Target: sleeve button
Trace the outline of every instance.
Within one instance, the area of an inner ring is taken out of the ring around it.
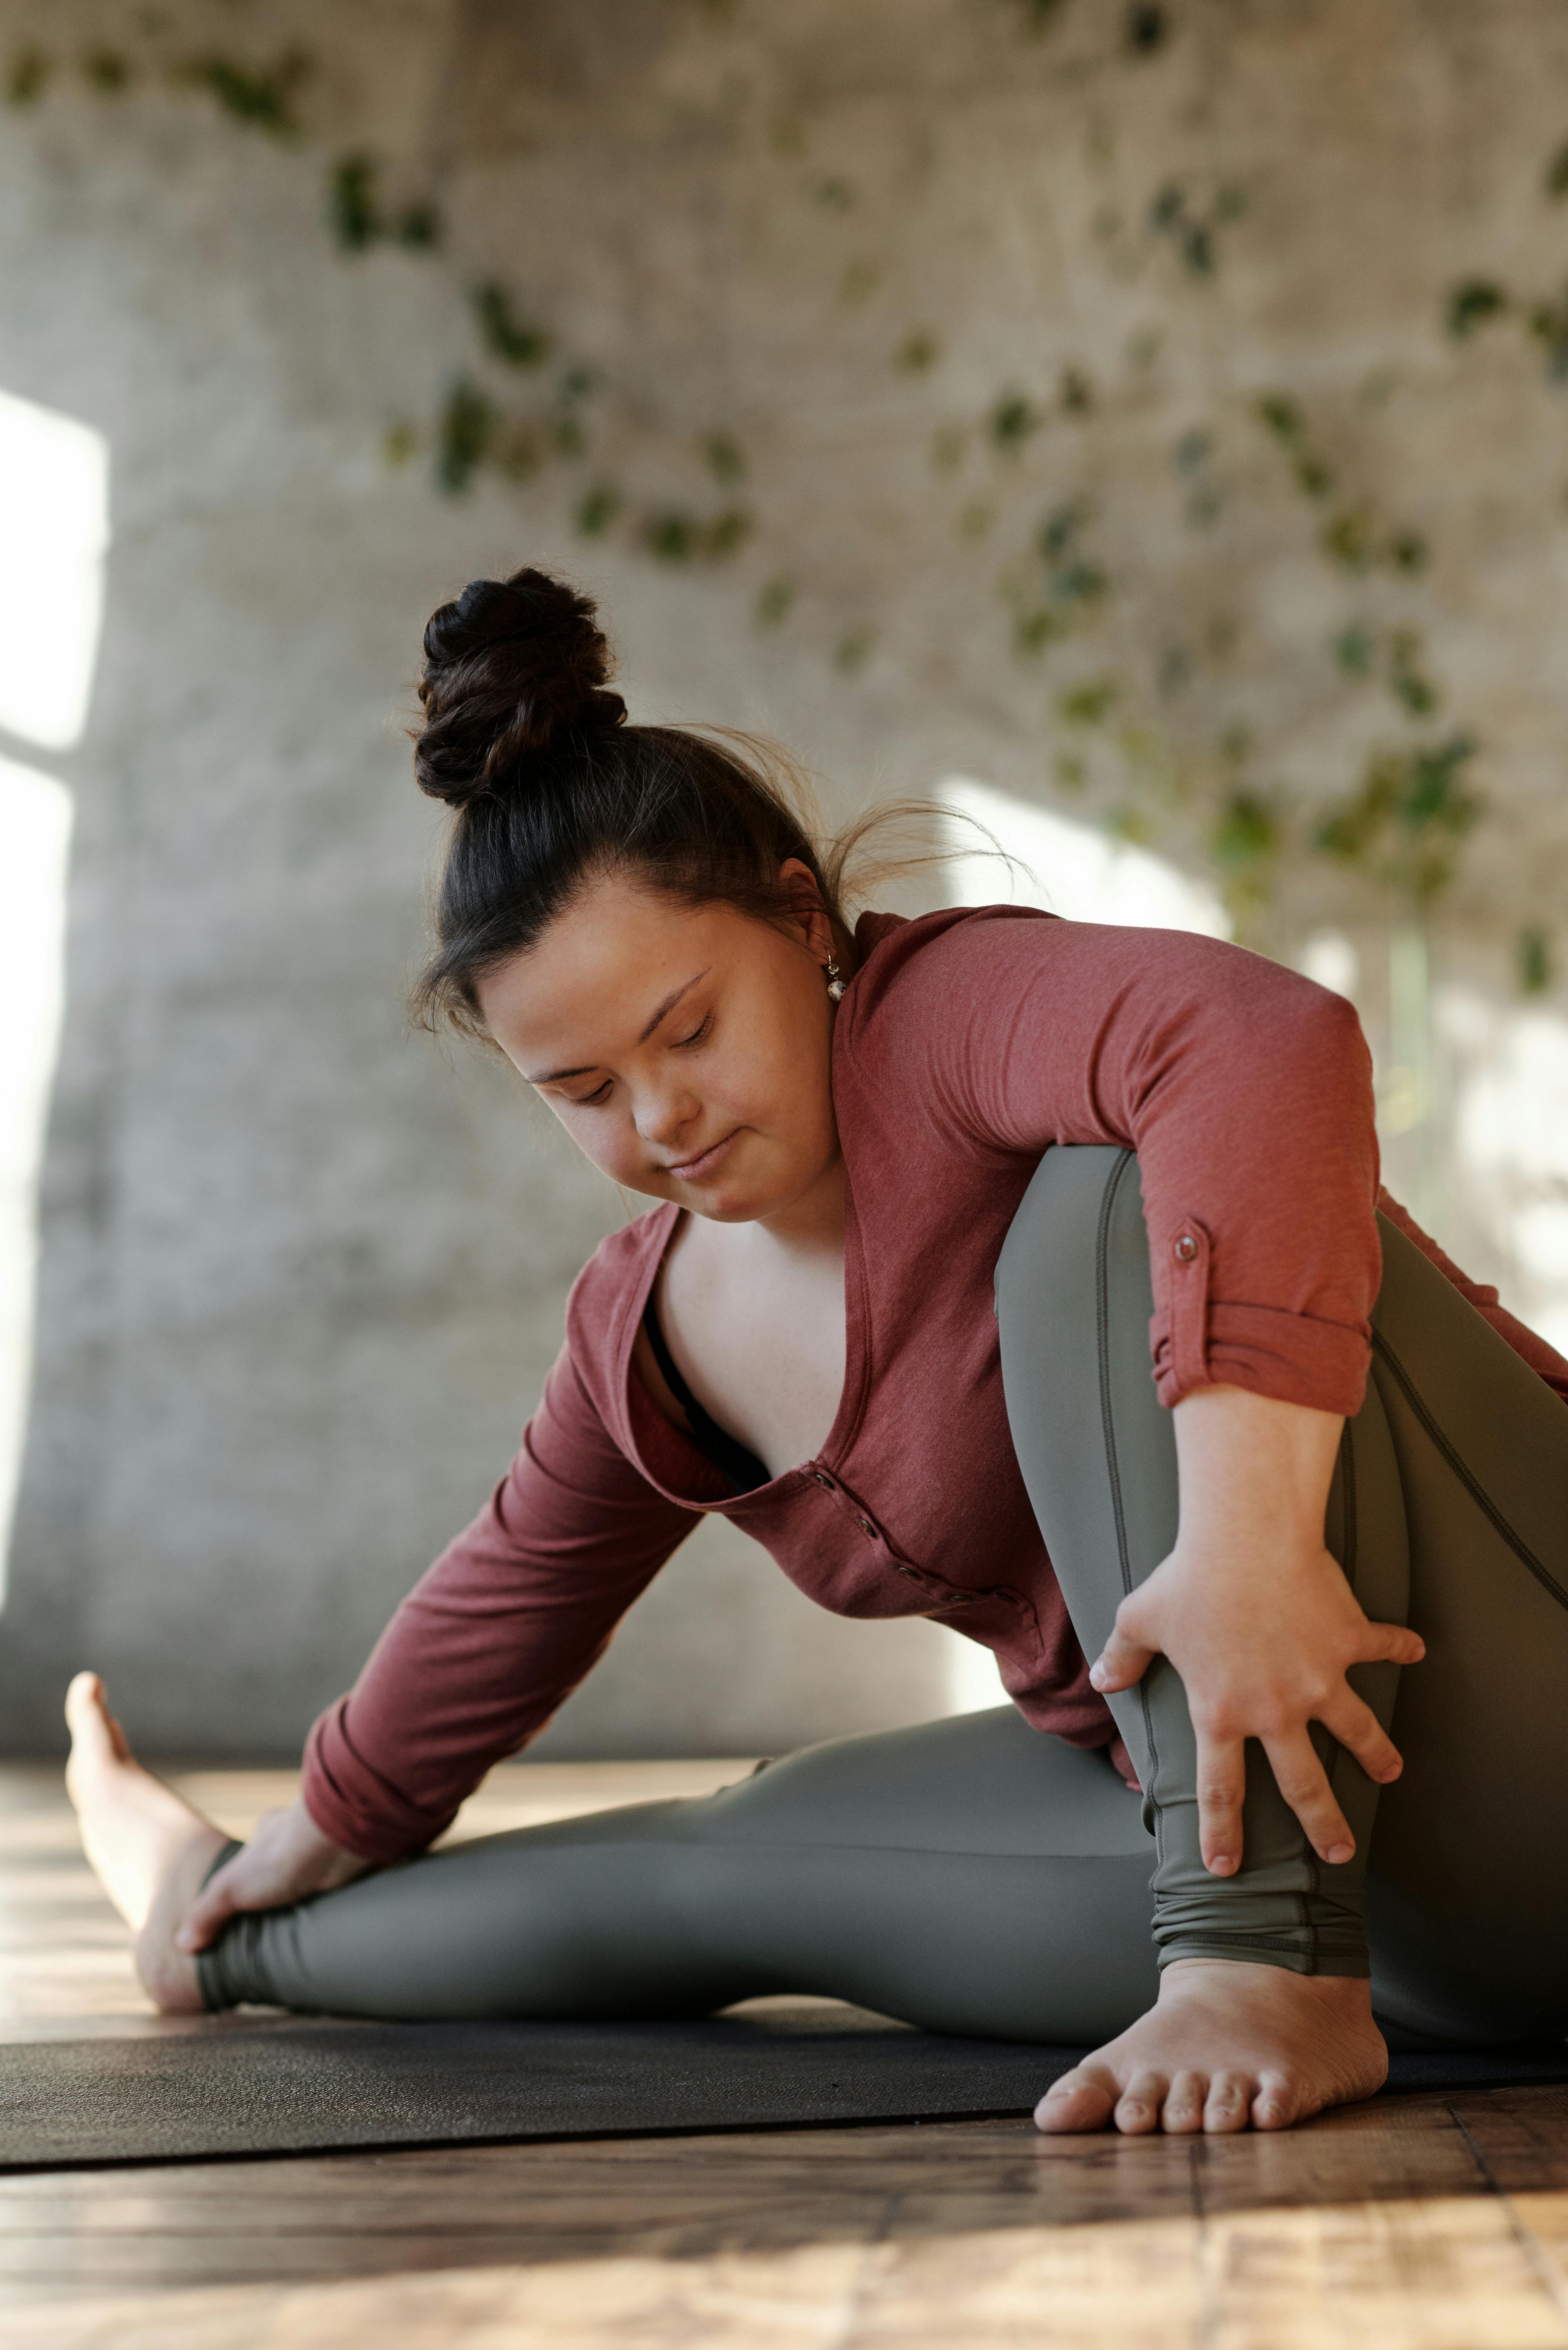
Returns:
[[[1199,1253],[1198,1241],[1189,1233],[1184,1233],[1178,1238],[1174,1244],[1173,1253],[1179,1263],[1189,1264],[1195,1261]]]

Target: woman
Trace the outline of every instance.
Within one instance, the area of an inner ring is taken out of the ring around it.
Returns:
[[[1388,2033],[1459,2042],[1568,2032],[1568,1367],[1377,1196],[1368,1058],[1351,1009],[1290,972],[1221,943],[994,909],[844,921],[836,872],[742,745],[627,723],[590,603],[529,570],[468,587],[426,629],[419,782],[456,809],[420,1008],[498,1045],[604,1173],[661,1203],[603,1244],[573,1289],[566,1345],[506,1479],[397,1614],[358,1680],[312,1731],[300,1800],[239,1850],[134,1763],[90,1674],[72,1684],[73,1786],[89,1856],[133,1929],[143,1981],[165,2010],[259,2002],[369,2016],[695,2013],[769,1990],[835,1993],[938,2030],[1102,2045],[1041,2101],[1044,2130],[1278,2127],[1380,2085]],[[1011,1708],[809,1750],[703,1802],[647,1804],[424,1855],[486,1769],[535,1734],[600,1654],[618,1618],[705,1510],[732,1515],[816,1599],[843,1614],[939,1617],[995,1651]]]

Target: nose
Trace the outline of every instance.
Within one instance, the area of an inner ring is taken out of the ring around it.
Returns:
[[[682,1087],[648,1090],[638,1095],[634,1108],[634,1121],[639,1134],[650,1147],[673,1155],[682,1141],[692,1134],[701,1107],[689,1090]]]

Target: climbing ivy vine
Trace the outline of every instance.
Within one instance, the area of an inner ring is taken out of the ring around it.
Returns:
[[[1242,623],[1232,608],[1146,622],[1135,560],[1095,440],[1118,396],[1085,359],[1055,365],[1048,380],[1004,380],[968,412],[940,411],[955,332],[929,314],[891,326],[881,359],[889,380],[930,387],[921,524],[938,559],[968,567],[976,634],[988,632],[1033,693],[1043,760],[1057,791],[1096,811],[1122,837],[1172,845],[1208,862],[1244,933],[1264,920],[1283,873],[1305,861],[1353,879],[1370,905],[1423,919],[1452,887],[1486,813],[1480,743],[1429,655],[1432,551],[1421,516],[1392,510],[1357,461],[1353,431],[1288,384],[1223,401],[1175,433],[1163,496],[1199,547],[1258,496],[1293,498],[1278,526],[1335,587],[1341,615],[1308,655],[1323,690],[1383,712],[1360,765],[1336,790],[1306,792],[1281,781],[1241,718],[1216,724],[1189,715],[1195,680],[1223,678]],[[717,416],[660,432],[660,457],[680,442],[691,488],[682,499],[649,492],[636,435],[607,428],[625,392],[602,362],[578,350],[526,285],[487,274],[464,286],[466,333],[434,413],[389,417],[381,452],[389,470],[423,467],[437,495],[466,499],[552,481],[584,541],[618,544],[659,566],[732,571],[759,631],[799,630],[845,681],[873,672],[885,655],[876,619],[825,597],[780,539],[744,434]],[[348,268],[386,245],[444,269],[460,268],[435,188],[406,185],[365,145],[323,159],[307,120],[319,62],[302,47],[255,56],[181,40],[146,14],[125,38],[73,54],[29,41],[4,67],[4,94],[15,109],[36,109],[72,86],[105,106],[154,92],[213,109],[239,130],[298,150],[322,175],[322,227]],[[1252,217],[1245,177],[1153,174],[1139,201],[1105,202],[1091,223],[1094,249],[1114,277],[1146,279],[1166,311],[1128,335],[1127,380],[1148,383],[1182,305],[1210,301]],[[847,319],[863,315],[884,284],[862,178],[836,161],[815,162],[810,120],[785,110],[766,125],[767,147],[787,188],[819,226],[825,302]],[[1519,288],[1479,272],[1458,279],[1436,304],[1439,334],[1463,346],[1508,328],[1525,334],[1550,383],[1568,382],[1568,288]],[[1120,71],[1145,74],[1183,36],[1178,10],[1138,4],[1115,12]],[[1054,41],[1075,0],[985,0],[1021,44]],[[1518,977],[1527,992],[1551,984],[1555,954],[1549,923],[1521,936]],[[1033,469],[1041,451],[1072,445],[1085,486],[1064,494]],[[1568,201],[1568,145],[1542,173],[1543,202]],[[701,13],[721,32],[737,12],[732,0],[701,0]]]

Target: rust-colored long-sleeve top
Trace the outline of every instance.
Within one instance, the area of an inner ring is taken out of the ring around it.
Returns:
[[[1281,966],[1205,937],[1066,922],[1029,910],[992,909],[860,921],[861,966],[836,1014],[831,1081],[846,1171],[846,1375],[836,1418],[819,1455],[742,1496],[651,1402],[631,1364],[639,1317],[681,1211],[659,1204],[602,1244],[572,1289],[564,1347],[510,1469],[478,1517],[436,1562],[392,1619],[351,1693],[322,1715],[307,1746],[304,1799],[329,1839],[373,1862],[408,1856],[435,1838],[489,1766],[534,1737],[602,1653],[619,1619],[704,1512],[720,1509],[762,1544],[803,1591],[832,1611],[860,1617],[932,1616],[994,1649],[1005,1689],[1031,1722],[1084,1747],[1114,1743],[1109,1711],[1093,1690],[1013,1456],[1002,1393],[991,1287],[997,1253],[1042,1152],[1052,1144],[1131,1144],[1138,1154],[1154,1277],[1152,1374],[1168,1406],[1204,1384],[1225,1384],[1347,1415],[1362,1399],[1380,1261],[1374,1211],[1379,1198],[1368,1052],[1349,1004]],[[1384,1196],[1382,1203],[1567,1401],[1568,1365],[1461,1274]]]

